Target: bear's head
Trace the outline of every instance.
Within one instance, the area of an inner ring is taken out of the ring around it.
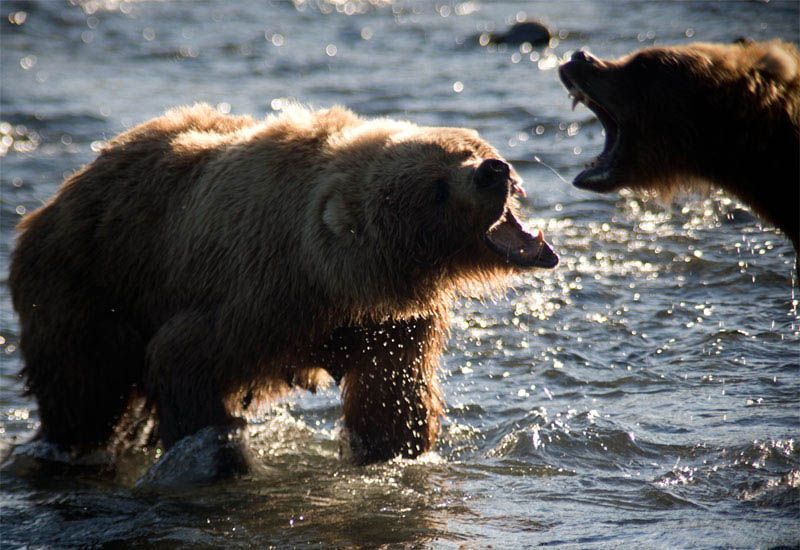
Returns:
[[[519,222],[517,197],[523,193],[518,173],[472,129],[419,127],[402,121],[360,121],[330,141],[326,174],[334,174],[318,187],[314,224],[318,229],[313,238],[315,248],[322,247],[326,283],[334,295],[357,298],[363,305],[371,304],[376,311],[384,303],[393,313],[408,307],[411,314],[441,300],[442,293],[471,293],[476,289],[493,286],[502,276],[521,269],[537,267],[553,268],[559,260],[539,230],[529,234]]]
[[[558,69],[560,77],[573,99],[573,106],[583,102],[598,118],[605,130],[604,150],[574,180],[575,186],[598,192],[609,192],[625,187],[668,191],[673,184],[694,180],[714,180],[736,175],[737,164],[730,160],[741,153],[748,155],[771,146],[763,137],[778,135],[788,118],[800,116],[797,97],[800,92],[800,70],[795,46],[777,41],[763,43],[740,41],[734,44],[716,44],[696,43],[683,46],[646,48],[615,60],[602,60],[580,50]]]

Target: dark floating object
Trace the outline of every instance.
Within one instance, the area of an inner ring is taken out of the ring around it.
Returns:
[[[524,43],[529,43],[533,46],[540,46],[548,44],[552,35],[550,29],[540,21],[532,20],[514,23],[506,32],[494,33],[484,33],[478,36],[478,43],[482,46],[490,44],[499,44],[520,45]]]

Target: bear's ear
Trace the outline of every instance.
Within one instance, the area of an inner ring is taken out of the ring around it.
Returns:
[[[340,237],[349,239],[355,237],[357,232],[357,225],[351,209],[342,194],[335,191],[326,199],[322,215],[323,224],[334,234]]]
[[[762,56],[755,64],[755,69],[770,78],[788,82],[794,79],[797,75],[798,69],[797,60],[780,46],[773,44],[766,51]]]

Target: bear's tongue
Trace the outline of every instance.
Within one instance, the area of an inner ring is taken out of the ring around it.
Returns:
[[[485,241],[491,250],[504,258],[506,262],[521,267],[532,267],[553,268],[558,264],[559,258],[545,240],[540,229],[535,236],[525,231],[512,213],[507,211],[503,219],[491,228],[485,235]]]

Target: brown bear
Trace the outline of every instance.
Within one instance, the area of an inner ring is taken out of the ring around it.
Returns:
[[[159,437],[166,447],[207,426],[233,429],[241,423],[236,415],[254,399],[266,399],[294,386],[313,390],[326,371],[342,385],[344,420],[358,462],[417,456],[434,445],[443,407],[436,370],[448,327],[448,308],[453,296],[496,288],[508,274],[530,267],[553,268],[559,260],[541,234],[531,235],[520,226],[517,213],[518,175],[474,130],[420,127],[408,122],[363,119],[342,108],[314,111],[295,106],[265,120],[223,115],[204,104],[172,111],[121,134],[94,161],[66,180],[52,201],[23,220],[8,279],[20,322],[24,377],[39,406],[42,438],[70,449],[106,444],[132,401],[144,397],[156,412]]]
[[[602,60],[580,50],[558,70],[561,80],[574,99],[574,105],[581,102],[594,112],[606,130],[605,145],[601,154],[574,179],[574,186],[599,192],[610,192],[624,187],[657,191],[669,197],[674,188],[701,182],[715,184],[751,206],[764,220],[782,230],[792,242],[796,252],[800,246],[799,214],[800,162],[800,58],[796,46],[782,41],[758,42],[742,40],[734,44],[696,43],[682,46],[646,48],[616,60]]]

